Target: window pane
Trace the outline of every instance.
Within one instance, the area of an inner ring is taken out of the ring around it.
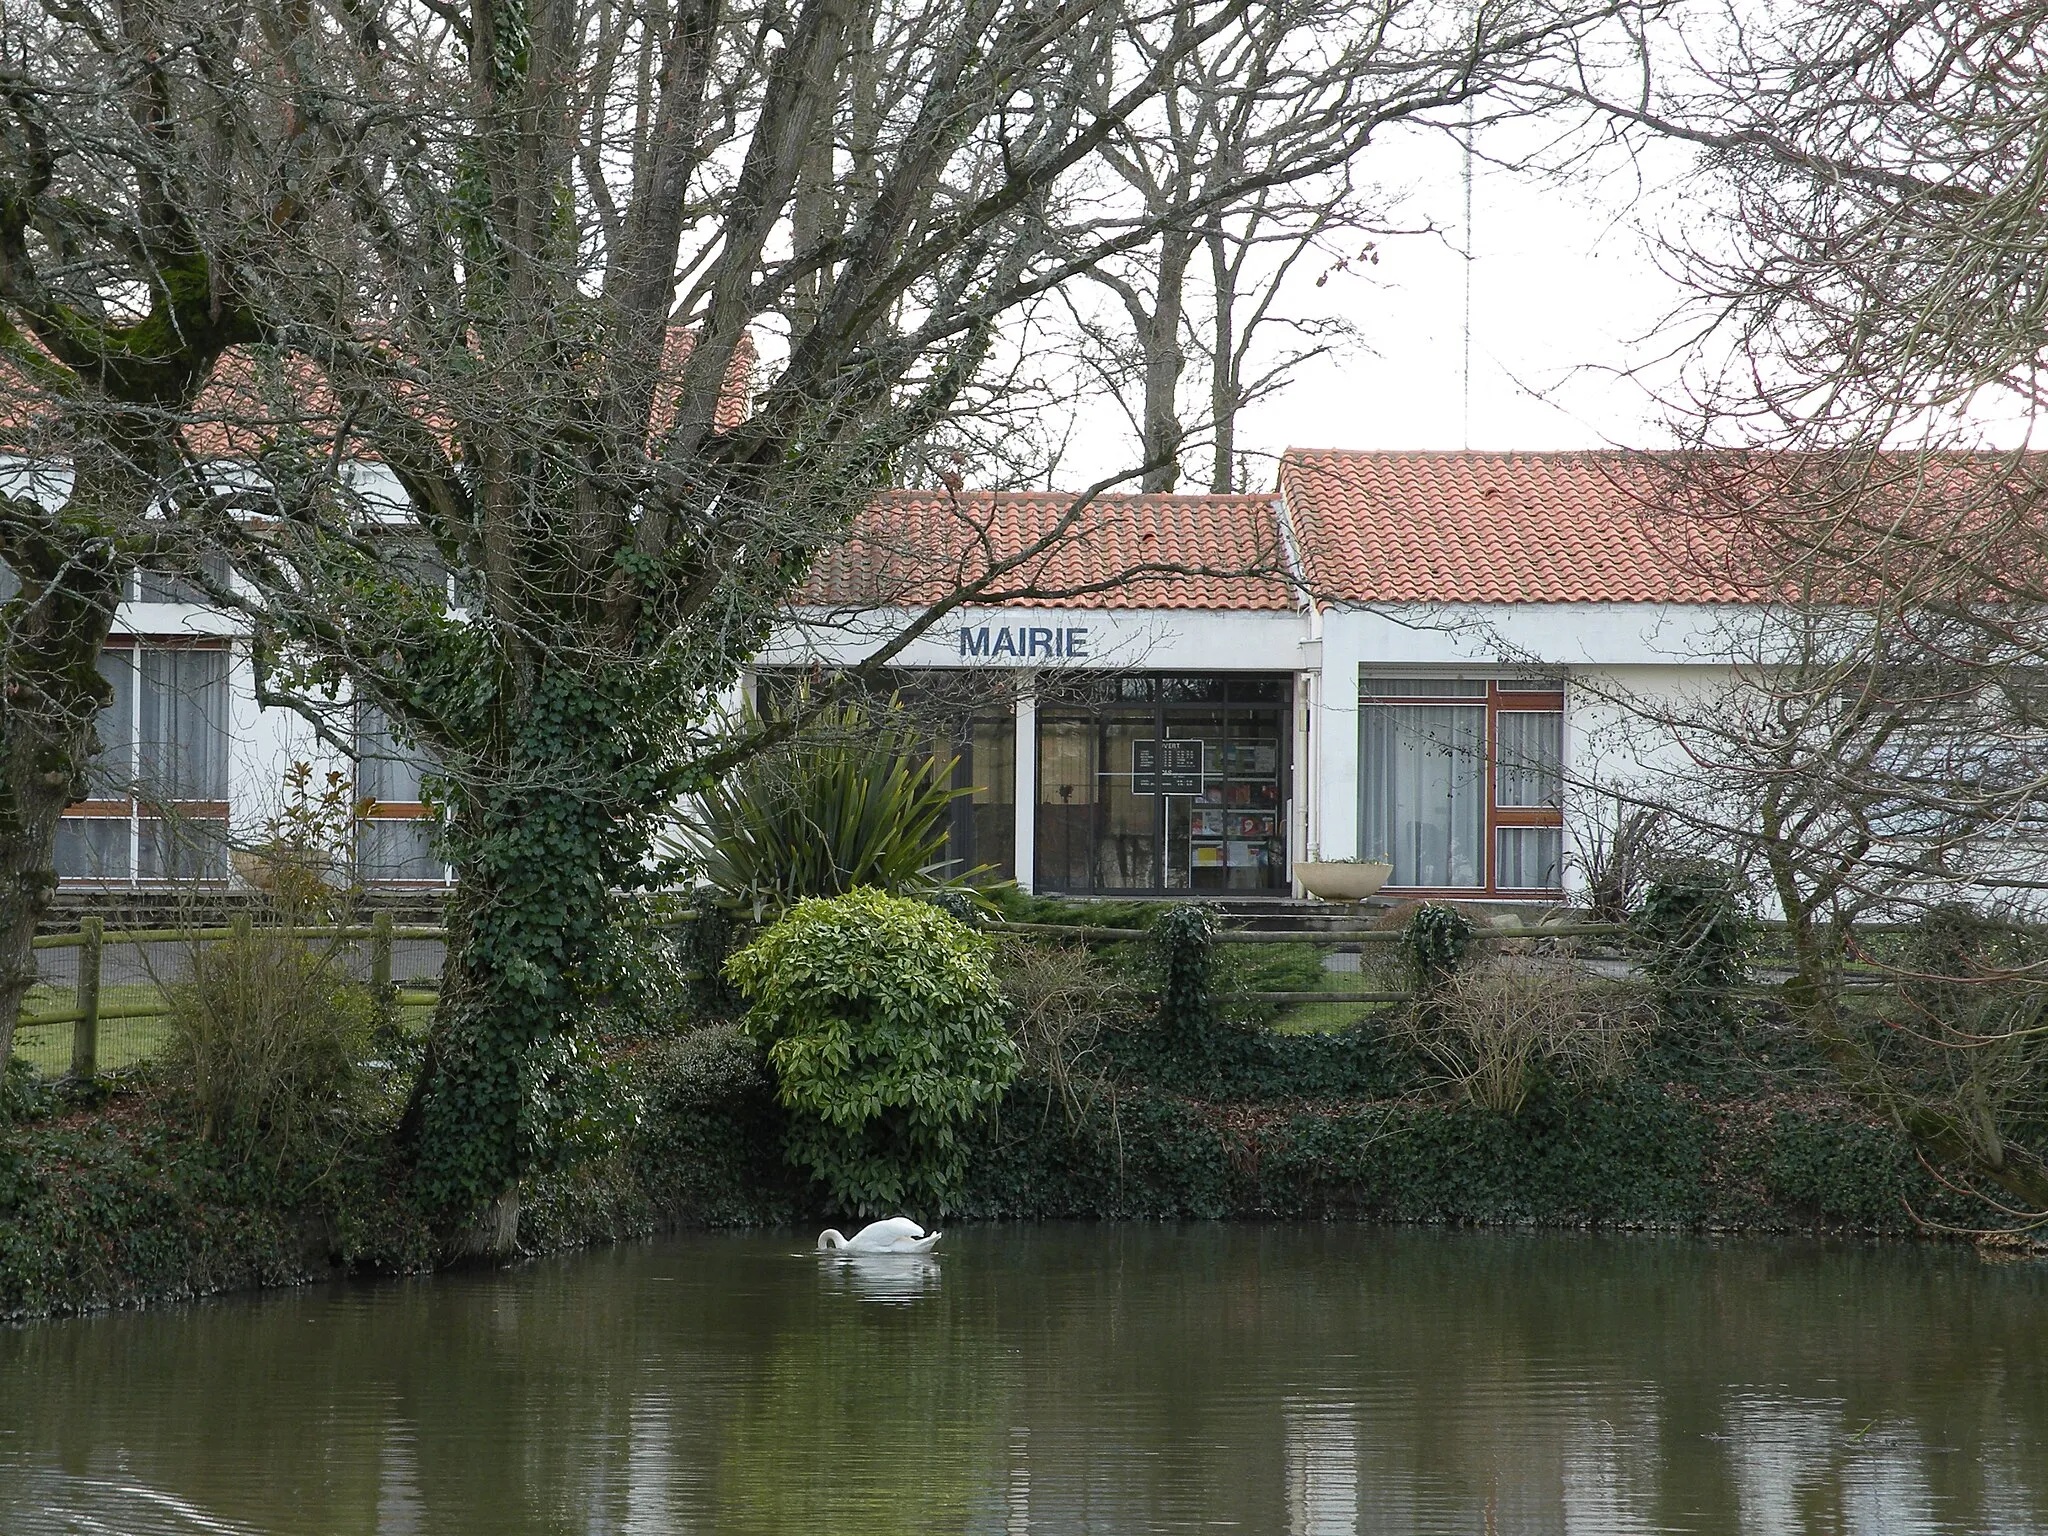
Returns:
[[[423,796],[423,780],[435,767],[430,753],[400,744],[387,717],[373,706],[365,705],[358,708],[356,796],[387,804],[419,803]]]
[[[1561,884],[1562,830],[1556,827],[1505,827],[1497,829],[1498,857],[1496,883],[1501,890],[1556,890]]]
[[[1496,772],[1497,803],[1503,807],[1555,808],[1561,806],[1562,712],[1502,711],[1497,715]]]
[[[65,817],[60,820],[54,853],[56,873],[63,879],[94,880],[126,880],[130,873],[130,822],[124,817]]]
[[[1156,777],[1150,785],[1140,783],[1138,772],[1141,747],[1157,751],[1154,720],[1149,716],[1134,719],[1110,719],[1100,722],[1092,887],[1103,890],[1154,889],[1160,882],[1155,824],[1158,798]]]
[[[1392,678],[1368,676],[1361,678],[1360,693],[1363,699],[1407,697],[1484,697],[1486,693],[1485,681],[1450,678]]]
[[[1380,705],[1361,707],[1361,855],[1389,860],[1395,868],[1389,884],[1399,886],[1474,887],[1484,885],[1484,755],[1486,712],[1483,706]]]
[[[228,828],[225,822],[183,818],[143,819],[139,824],[140,877],[144,879],[225,879],[228,865]]]
[[[140,656],[141,726],[139,769],[145,795],[164,800],[225,801],[228,797],[228,697],[227,690],[228,654],[223,650],[143,649]]]
[[[135,595],[133,600],[142,603],[167,603],[205,606],[210,600],[200,586],[188,577],[170,571],[145,569],[136,570],[131,589]],[[206,576],[219,585],[227,585],[229,570],[225,557],[216,554],[205,557],[202,567]]]
[[[436,824],[427,818],[366,820],[358,823],[358,859],[362,878],[369,881],[440,881],[446,878],[445,864],[432,843]]]
[[[102,708],[95,722],[98,748],[88,768],[88,796],[97,799],[125,799],[132,795],[135,787],[134,724],[136,652],[128,647],[103,649],[96,666],[112,690],[110,701]]]
[[[0,561],[0,603],[10,600],[20,591],[20,583],[18,576],[5,561]]]
[[[956,804],[956,815],[966,817],[964,845],[958,852],[964,867],[992,865],[988,879],[1014,879],[1016,740],[1014,715],[973,719],[968,745],[961,766],[972,792]]]
[[[1062,716],[1042,709],[1039,716],[1037,793],[1038,803],[1035,815],[1035,881],[1042,890],[1087,890],[1093,819],[1093,725],[1089,716]]]

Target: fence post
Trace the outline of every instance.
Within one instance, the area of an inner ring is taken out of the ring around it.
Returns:
[[[71,1072],[74,1078],[88,1081],[96,1077],[103,931],[102,918],[87,915],[80,922],[81,942],[77,951],[76,1011],[79,1016],[74,1022]]]
[[[373,993],[380,1004],[388,1002],[392,992],[393,920],[389,910],[376,912],[372,918],[371,951],[371,984]]]

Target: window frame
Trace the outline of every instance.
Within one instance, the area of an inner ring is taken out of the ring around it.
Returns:
[[[128,699],[129,716],[123,749],[128,760],[116,780],[130,787],[126,795],[109,794],[99,786],[84,799],[66,806],[59,821],[121,822],[127,826],[126,871],[120,874],[59,875],[60,886],[71,888],[151,888],[189,885],[220,886],[228,884],[232,812],[234,735],[232,730],[234,647],[229,639],[115,634],[102,646],[102,654],[124,653],[131,672]],[[216,723],[221,738],[223,787],[228,799],[151,798],[142,782],[143,757],[148,744],[143,740],[145,653],[154,651],[213,652],[225,657],[222,703],[229,716]],[[194,875],[143,872],[145,841],[151,824],[202,824],[220,831],[220,861],[214,873]]]
[[[1424,676],[1360,667],[1356,693],[1361,740],[1367,707],[1402,704],[1475,707],[1485,705],[1484,821],[1480,851],[1483,879],[1471,886],[1395,885],[1390,881],[1382,890],[1404,896],[1473,900],[1500,899],[1555,899],[1563,894],[1561,850],[1558,884],[1544,888],[1500,885],[1499,833],[1503,828],[1534,827],[1559,829],[1562,843],[1562,785],[1569,741],[1566,685],[1561,678],[1548,687],[1529,677],[1476,677],[1470,674]],[[1543,714],[1559,716],[1559,803],[1549,806],[1508,806],[1501,804],[1500,716],[1508,714]],[[1366,790],[1364,760],[1360,752],[1355,793],[1362,818]],[[1401,693],[1373,693],[1373,685],[1403,684]],[[1425,692],[1417,684],[1442,683],[1442,693]],[[1483,696],[1471,686],[1483,682]]]

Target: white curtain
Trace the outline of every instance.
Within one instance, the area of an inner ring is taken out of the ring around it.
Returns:
[[[1562,834],[1560,827],[1503,827],[1498,829],[1498,857],[1496,869],[1496,885],[1503,890],[1554,890],[1561,884]]]
[[[1394,867],[1391,886],[1476,887],[1484,884],[1486,710],[1483,705],[1363,704],[1360,709],[1361,856],[1390,859]]]
[[[356,745],[358,755],[356,789],[358,796],[389,804],[419,803],[423,794],[423,779],[435,767],[431,755],[421,750],[407,748],[398,742],[386,717],[375,706],[363,705],[358,710]]]
[[[1502,711],[1497,716],[1497,783],[1500,806],[1524,808],[1554,808],[1561,804],[1562,712],[1552,711]]]
[[[146,796],[163,800],[225,801],[228,797],[228,736],[227,651],[146,647],[141,654],[141,775]]]

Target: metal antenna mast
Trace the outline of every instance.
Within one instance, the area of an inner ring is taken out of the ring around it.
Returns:
[[[1464,279],[1463,305],[1462,406],[1462,447],[1469,452],[1470,443],[1471,370],[1472,342],[1474,163],[1473,146],[1474,124],[1473,104],[1469,96],[1465,104],[1463,158],[1464,238],[1463,247]]]

